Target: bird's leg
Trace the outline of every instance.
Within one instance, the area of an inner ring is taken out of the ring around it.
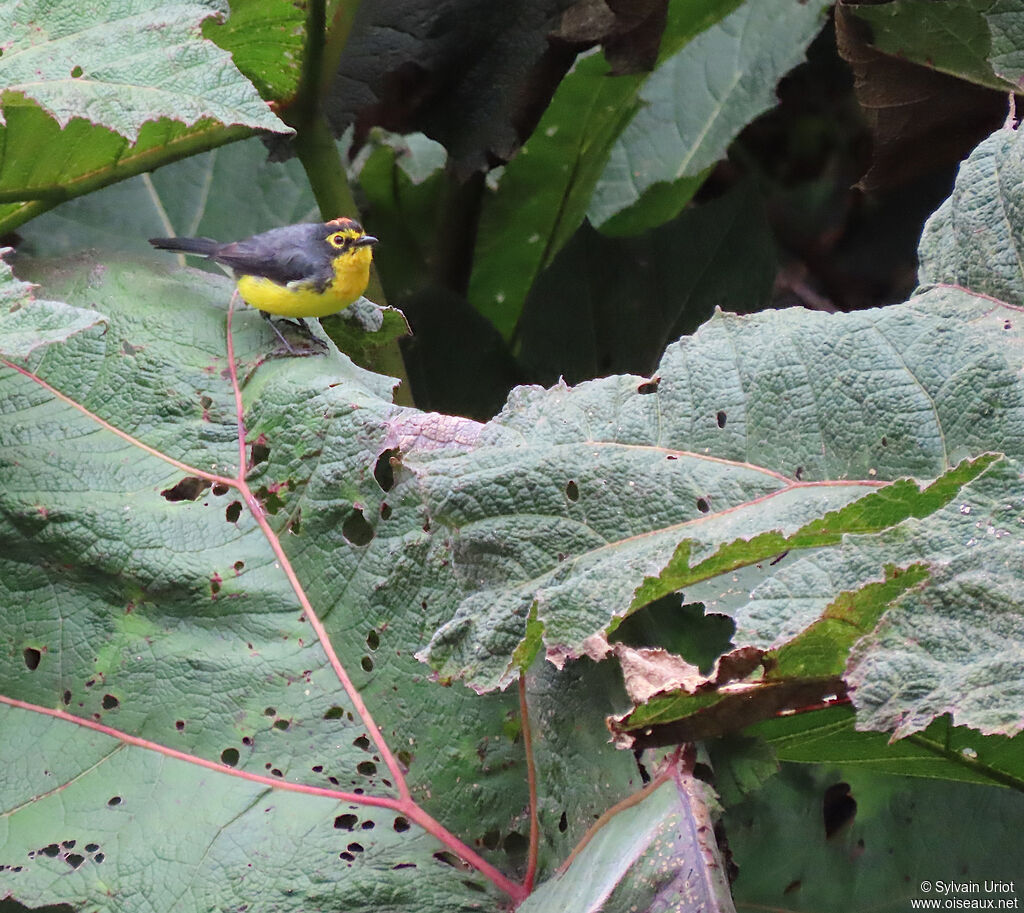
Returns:
[[[286,338],[276,324],[271,314],[261,310],[261,314],[267,321],[289,354],[296,356],[312,355],[317,349],[326,350],[324,343],[312,334],[304,320],[300,318],[296,322],[306,334],[308,341],[315,347],[311,348],[296,349]]]

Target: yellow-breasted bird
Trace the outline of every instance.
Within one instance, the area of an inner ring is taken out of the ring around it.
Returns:
[[[346,308],[359,298],[367,286],[373,246],[378,239],[366,233],[357,221],[343,217],[324,223],[304,223],[273,229],[240,241],[223,243],[207,238],[152,238],[149,242],[157,248],[204,256],[233,270],[239,294],[245,302],[265,314],[293,318],[322,317]]]

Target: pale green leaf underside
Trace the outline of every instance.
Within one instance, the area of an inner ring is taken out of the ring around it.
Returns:
[[[711,831],[709,818],[700,819],[694,812],[694,796],[688,796],[683,783],[671,778],[651,791],[640,803],[615,815],[601,828],[564,873],[554,876],[517,909],[526,913],[561,910],[577,913],[626,913],[631,910],[734,910],[725,882],[724,868],[713,864],[706,840]],[[701,791],[698,782],[689,779],[688,784],[695,793]]]
[[[702,33],[658,66],[640,90],[641,108],[612,147],[610,158],[595,188],[587,214],[593,224],[599,227],[623,210],[638,203],[645,192],[660,184],[695,178],[724,156],[728,145],[745,125],[776,103],[775,87],[779,79],[803,59],[805,48],[823,26],[824,8],[820,2],[794,3],[789,0],[762,0],[744,5]],[[677,199],[677,212],[689,197]],[[690,196],[700,183],[694,180]]]

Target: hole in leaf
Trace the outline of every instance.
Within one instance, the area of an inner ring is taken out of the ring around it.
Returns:
[[[272,707],[267,707],[264,711],[264,715],[269,717],[276,716],[276,709]]]
[[[238,560],[233,564],[233,568],[237,575],[239,573],[244,569],[244,561]]]
[[[727,417],[727,412],[719,410],[716,415],[716,420],[719,428],[724,429],[726,425]]]
[[[403,816],[398,816],[394,819],[393,826],[394,831],[401,833],[410,829],[410,822]]]
[[[351,862],[355,860],[355,857],[350,853],[346,851],[343,851],[339,854],[339,858]]]
[[[364,671],[368,672],[372,672],[374,668],[374,664],[372,659],[368,656],[362,656],[360,664]]]
[[[229,491],[229,486],[221,482],[213,483],[212,490],[213,495],[217,496],[221,496],[225,494]]]
[[[500,831],[492,830],[485,833],[481,839],[484,847],[490,850],[494,850],[500,845],[501,839]]]
[[[412,763],[413,757],[412,753],[404,749],[402,749],[396,752],[396,758],[407,770]]]
[[[66,855],[65,858],[66,863],[74,869],[76,869],[82,865],[85,860],[83,855],[72,853]]]
[[[392,866],[392,870],[396,870],[408,868],[417,868],[416,864],[412,863],[400,863]]]
[[[237,749],[232,747],[223,750],[220,757],[222,762],[226,765],[232,767],[236,766],[239,760],[240,755]]]
[[[60,852],[59,846],[55,843],[43,847],[39,852],[39,854],[47,856],[51,858],[56,858]]]
[[[1004,324],[1004,330],[1008,330],[1012,329],[1012,325],[1010,320],[1006,320]]]
[[[637,390],[638,394],[652,394],[656,392],[660,384],[660,377],[656,376],[645,382],[638,385]]]
[[[94,853],[100,848],[98,844],[93,843],[89,843],[84,848],[86,852],[90,853]]]
[[[366,830],[371,830],[375,828],[375,821],[369,820],[362,823],[361,829]]]
[[[122,798],[119,796],[113,796],[108,800],[107,805],[111,807],[119,806],[122,802]]]
[[[345,713],[343,708],[337,706],[333,706],[325,712],[323,719],[327,720],[332,719],[339,719],[344,717]]]
[[[353,842],[347,845],[347,849],[349,852],[356,853],[360,853],[364,852],[364,847],[357,842]]]
[[[364,751],[369,751],[371,746],[370,741],[366,735],[361,735],[352,742],[354,746]]]
[[[381,453],[376,462],[373,473],[374,477],[381,489],[385,492],[390,491],[394,485],[394,473],[392,460],[399,461],[399,454],[398,450],[394,448],[389,448]]]
[[[579,497],[579,491],[577,483],[571,479],[565,486],[565,494],[569,501],[574,502],[578,501]]]
[[[282,719],[277,719],[273,724],[273,728],[283,731],[289,730],[290,726],[290,721]]]
[[[461,868],[463,864],[459,858],[453,853],[449,851],[434,852],[433,857],[441,863],[456,868]]]
[[[283,773],[279,768],[274,768],[269,772],[276,777],[283,778]]]
[[[177,720],[175,723],[175,727],[177,731],[183,731],[185,728],[185,722],[182,720]]]
[[[265,441],[262,436],[250,445],[249,460],[250,469],[268,460],[270,455],[270,449],[266,446]]]
[[[318,773],[322,773],[323,771],[323,765],[314,765],[311,769],[313,772]]]
[[[705,497],[699,497],[696,502],[697,509],[702,513],[708,513],[710,510],[710,505],[709,500]]]
[[[199,396],[199,400],[201,407],[205,410],[209,409],[213,402],[212,398],[204,394]]]
[[[160,492],[161,496],[170,502],[189,501],[195,501],[211,486],[209,481],[192,476],[186,476],[173,486]]]
[[[365,517],[361,509],[354,508],[342,525],[342,532],[345,538],[352,544],[356,546],[364,546],[370,543],[374,536],[374,530]]]
[[[559,819],[558,828],[561,833],[565,833],[567,829],[568,825],[567,820],[567,815],[565,811],[563,811]]]
[[[225,511],[225,517],[226,521],[233,524],[237,522],[242,512],[242,503],[239,501],[232,501],[227,507]]]
[[[38,668],[41,658],[41,652],[37,649],[28,647],[23,650],[23,658],[26,666],[30,671],[34,671]]]
[[[887,447],[887,438],[888,437],[884,436],[881,439],[881,446],[886,447]]]
[[[334,828],[336,829],[353,830],[358,822],[357,816],[353,814],[345,814],[337,816],[334,820]]]
[[[71,77],[76,79],[81,77],[83,74],[83,68],[79,65],[77,65],[72,68],[71,73]]]
[[[113,695],[109,694],[105,694],[102,700],[102,708],[105,710],[112,710],[119,707],[119,700]]]
[[[795,471],[794,475],[797,481],[802,479],[803,470],[803,466],[798,466]]]
[[[101,853],[96,853],[93,859],[94,863],[100,864],[105,860],[105,854]]]
[[[63,692],[62,699],[64,704],[69,705],[71,701],[72,695],[71,690],[66,690]]]
[[[245,736],[241,739],[243,744],[248,747],[253,744],[253,740],[249,736]]]
[[[375,651],[380,646],[380,638],[377,631],[371,629],[366,636],[366,644],[371,651]]]
[[[381,519],[386,521],[391,517],[392,511],[390,507],[386,502],[381,502],[380,513]]]
[[[851,793],[849,783],[841,782],[828,787],[824,792],[822,808],[826,839],[831,838],[846,825],[854,820],[857,809],[857,804]]]
[[[216,596],[220,591],[222,583],[222,578],[216,572],[210,580],[210,587],[211,595]]]
[[[516,856],[525,855],[528,848],[528,841],[526,837],[514,830],[505,838],[503,846],[506,853],[511,856]]]
[[[375,763],[371,761],[362,761],[357,765],[356,770],[362,775],[367,776],[371,776],[377,772],[377,767]]]

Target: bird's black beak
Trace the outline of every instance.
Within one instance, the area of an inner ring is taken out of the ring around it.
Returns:
[[[371,246],[379,242],[376,237],[368,235],[364,235],[353,242],[353,247]]]

